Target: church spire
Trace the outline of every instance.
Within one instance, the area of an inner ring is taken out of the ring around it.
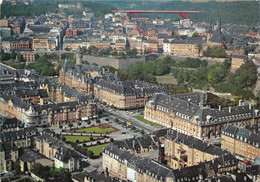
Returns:
[[[221,32],[221,14],[219,14],[219,21],[218,30],[220,34]]]

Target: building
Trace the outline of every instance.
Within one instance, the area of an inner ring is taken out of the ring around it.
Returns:
[[[60,125],[64,123],[68,123],[77,122],[87,118],[96,116],[96,105],[93,99],[89,99],[88,97],[80,98],[80,102],[79,100],[71,102],[66,102],[50,104],[38,105],[31,105],[22,101],[21,99],[11,95],[1,95],[1,100],[0,104],[4,109],[3,114],[9,117],[15,117],[20,120],[27,126],[32,126],[55,125]]]
[[[61,83],[66,85],[67,86],[74,88],[78,91],[85,94],[89,94],[94,92],[94,89],[93,78],[99,75],[99,69],[97,66],[87,65],[75,65],[74,67],[68,68],[67,62],[66,61],[63,67],[60,71],[59,77],[58,80]]]
[[[27,147],[28,147],[32,148],[34,144],[34,139],[32,138],[38,135],[37,129],[34,127],[29,127],[18,130],[17,130],[5,132],[1,132],[0,135],[0,169],[1,173],[11,172],[14,168],[14,164],[17,160],[20,155],[21,155],[21,151],[20,148]]]
[[[105,102],[109,105],[113,106],[119,109],[127,109],[143,107],[148,100],[152,97],[154,93],[168,93],[168,90],[155,84],[151,84],[143,81],[135,80],[120,81],[120,79],[117,71],[115,74],[110,74],[104,75],[101,79],[97,79],[94,85],[94,94],[96,98],[100,99]]]
[[[206,102],[205,98],[205,94],[197,92],[189,94],[174,95],[158,94],[154,94],[152,98],[145,104],[144,118],[150,121],[155,122],[174,129],[183,133],[192,135],[198,138],[209,138],[213,136],[220,136],[222,130],[225,125],[230,124],[238,124],[242,126],[259,123],[260,119],[260,112],[251,104],[247,105],[240,103],[239,106],[223,108],[219,107],[219,109],[212,109],[208,107],[204,107],[202,103]]]
[[[64,145],[64,143],[53,137],[49,134],[47,133],[45,133],[39,136],[37,136],[33,139],[35,139],[35,147],[36,151],[43,155],[49,159],[54,160],[56,152],[57,152],[58,148],[62,148]]]
[[[22,148],[20,152],[21,153],[18,159],[20,163],[21,171],[24,172],[31,172],[32,169],[34,164],[39,163],[44,166],[47,166],[52,167],[53,165],[53,161],[50,160],[45,158],[41,155],[34,151],[30,149],[24,148],[24,149]]]
[[[109,144],[103,151],[103,157],[102,166],[103,170],[107,176],[111,176],[116,178],[116,179],[128,181],[139,182],[153,181],[154,182],[167,182],[190,181],[197,181],[227,174],[229,172],[236,172],[237,170],[238,161],[235,157],[230,154],[219,157],[207,162],[203,162],[197,165],[189,167],[177,169],[172,169],[154,160],[139,157],[134,154],[122,149],[117,146],[113,144]]]
[[[233,53],[231,63],[231,67],[230,71],[233,72],[234,72],[242,66],[247,60],[247,56],[246,55],[242,55],[234,54]]]
[[[249,159],[255,159],[255,158],[260,156],[260,135],[252,132],[243,128],[236,126],[230,125],[226,125],[223,129],[221,137],[221,147],[226,150],[227,150],[233,154],[237,154]]]
[[[25,126],[16,118],[12,118],[2,117],[0,120],[0,131],[3,132],[16,131],[20,130]]]
[[[57,168],[62,168],[70,170],[68,171],[73,171],[79,169],[80,167],[80,157],[75,151],[65,147],[60,147],[62,148],[58,148],[57,152],[55,154],[54,160],[56,169]]]
[[[50,39],[50,40],[47,38],[33,38],[32,43],[32,50],[43,50],[52,51],[56,50],[56,43],[55,41]]]
[[[24,61],[30,63],[34,63],[36,60],[36,54],[32,52],[21,52],[21,53],[23,60]]]
[[[6,143],[0,142],[0,174],[5,173],[6,173],[13,170],[14,164],[16,161],[18,157],[18,148],[14,145],[13,145],[9,142],[10,143]]]
[[[164,52],[167,54],[185,56],[200,56],[202,53],[202,45],[204,42],[203,38],[199,37],[195,37],[193,38],[189,38],[182,40],[183,39],[178,39],[172,40],[169,44],[169,41],[165,40],[163,44]]]
[[[166,137],[165,135],[164,146],[164,158],[167,162],[167,166],[172,167],[170,168],[176,169],[198,165],[203,162],[212,160],[215,158],[223,156],[228,154],[230,153],[220,148],[203,141],[196,138],[195,137],[180,133],[175,130],[168,129]]]

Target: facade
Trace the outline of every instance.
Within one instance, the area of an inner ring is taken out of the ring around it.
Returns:
[[[23,128],[25,126],[16,118],[10,118],[4,117],[0,119],[0,131],[2,132],[17,131]]]
[[[188,38],[184,40],[178,39],[180,40],[173,40],[170,42],[165,40],[163,44],[164,52],[167,54],[185,56],[200,56],[202,53],[201,49],[202,45],[205,41],[201,38],[200,37],[196,38]]]
[[[233,72],[234,72],[244,64],[247,60],[247,56],[245,55],[241,55],[233,54],[232,56],[231,67],[230,71]]]
[[[196,165],[189,167],[177,169],[175,170],[157,162],[158,161],[138,157],[134,154],[127,151],[119,148],[118,146],[113,144],[109,144],[103,151],[103,159],[102,166],[103,170],[107,176],[112,176],[119,180],[132,181],[145,182],[149,181],[156,182],[167,182],[190,181],[195,181],[202,180],[207,178],[211,178],[218,175],[224,175],[229,172],[233,172],[237,171],[238,160],[230,154],[219,157],[211,161],[207,162],[203,162],[198,165]]]
[[[31,126],[54,125],[61,125],[59,124],[81,121],[82,118],[87,118],[91,117],[96,116],[96,105],[93,98],[84,97],[80,97],[75,101],[50,104],[36,105],[32,105],[28,103],[24,102],[19,98],[11,95],[1,95],[1,100],[0,104],[5,108],[2,111],[6,116],[11,117],[15,117],[20,120],[27,126]]]
[[[34,63],[36,60],[36,54],[34,53],[27,52],[23,52],[21,53],[23,60],[23,61],[31,63]]]
[[[66,62],[60,72],[58,80],[60,83],[70,87],[74,88],[78,91],[85,94],[89,94],[94,92],[94,86],[92,76],[94,77],[99,75],[99,68],[95,66],[87,65],[75,65],[75,67],[70,68],[69,69],[67,64]]]
[[[80,165],[80,156],[74,151],[68,148],[64,147],[60,148],[58,148],[57,153],[56,151],[54,159],[55,167],[58,168],[62,168],[70,170],[68,171],[73,171],[79,169]]]
[[[168,129],[166,137],[165,135],[164,146],[164,158],[167,162],[167,166],[172,167],[170,168],[176,169],[198,165],[203,162],[212,160],[215,158],[223,156],[228,154],[230,153],[220,148],[210,144],[191,136],[180,133],[175,130]]]
[[[213,109],[203,106],[203,102],[205,102],[205,95],[196,92],[189,94],[175,95],[155,94],[149,102],[148,101],[145,107],[144,118],[150,121],[156,122],[163,125],[177,130],[184,133],[192,135],[198,138],[209,138],[213,136],[219,136],[223,128],[227,123],[232,124],[238,124],[242,126],[259,123],[260,121],[260,113],[252,104],[225,108]]]
[[[239,128],[238,126],[228,125],[223,128],[223,129],[221,137],[221,147],[226,150],[227,150],[233,154],[237,154],[249,159],[254,159],[260,156],[260,135],[252,132],[243,128]]]
[[[167,89],[165,89],[159,86],[145,82],[137,80],[133,80],[121,81],[120,80],[117,74],[119,73],[115,73],[115,75],[111,75],[98,80],[95,83],[94,90],[94,94],[96,98],[100,99],[108,104],[120,109],[127,109],[143,107],[146,103],[153,95],[155,93],[168,93]]]
[[[13,170],[14,168],[14,164],[17,160],[19,156],[19,148],[27,147],[31,147],[32,148],[34,144],[34,139],[32,138],[38,135],[37,129],[34,127],[29,127],[27,128],[23,128],[20,130],[15,130],[11,131],[3,132],[0,133],[0,173],[5,173]]]
[[[64,146],[64,143],[55,138],[53,138],[50,134],[46,133],[45,134],[38,136],[35,137],[35,147],[36,151],[43,155],[49,159],[53,160],[55,159],[55,155],[58,149]]]

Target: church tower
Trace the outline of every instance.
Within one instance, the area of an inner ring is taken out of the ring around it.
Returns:
[[[79,46],[75,54],[76,60],[76,64],[82,64],[83,63],[83,59],[82,61],[83,57],[82,54],[82,50],[80,46]]]

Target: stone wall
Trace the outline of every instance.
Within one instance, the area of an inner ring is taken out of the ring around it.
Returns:
[[[133,57],[128,57],[124,59],[123,58],[107,57],[95,56],[87,55],[83,55],[83,61],[88,61],[89,64],[91,64],[95,63],[99,65],[100,66],[104,66],[108,65],[113,67],[117,69],[126,69],[132,65],[133,64],[138,63],[136,62],[141,62],[145,63],[145,57],[143,56],[137,57],[131,58]]]

